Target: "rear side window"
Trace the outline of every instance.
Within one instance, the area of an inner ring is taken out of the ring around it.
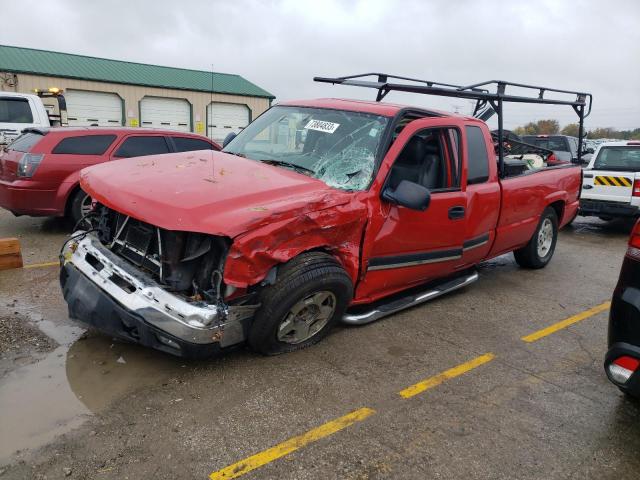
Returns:
[[[8,146],[8,148],[15,151],[26,152],[30,152],[31,148],[37,144],[44,136],[38,133],[30,132],[22,135],[17,138]]]
[[[473,184],[486,182],[489,177],[489,163],[486,142],[482,131],[479,127],[471,126],[466,126],[467,146],[468,169],[467,184]]]
[[[8,98],[0,98],[0,122],[5,123],[33,123],[33,117],[28,100],[23,98]]]
[[[91,135],[89,136],[68,137],[62,140],[55,146],[52,152],[54,154],[96,155],[101,155],[109,148],[116,138],[116,135]]]
[[[201,150],[213,150],[214,148],[212,144],[204,140],[195,138],[183,137],[172,137],[176,148],[176,152],[181,152]]]
[[[114,156],[127,158],[132,157],[168,153],[169,151],[165,138],[161,136],[137,136],[127,138],[121,146],[119,147]]]
[[[594,169],[609,170],[614,170],[638,172],[640,171],[640,147],[602,147],[599,152],[594,164]]]
[[[525,143],[550,150],[557,151],[564,151],[571,152],[568,141],[565,137],[540,137],[524,136],[523,139]]]

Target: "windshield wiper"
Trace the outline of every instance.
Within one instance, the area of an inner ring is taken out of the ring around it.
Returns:
[[[223,153],[225,153],[237,156],[243,158],[247,158],[245,154],[234,152],[226,151],[222,150]]]
[[[316,173],[314,170],[308,168],[301,165],[281,160],[273,159],[257,159],[261,162],[266,163],[271,165],[280,166],[286,167],[301,171],[312,175]]]

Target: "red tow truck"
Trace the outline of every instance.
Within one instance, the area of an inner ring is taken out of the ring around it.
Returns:
[[[179,356],[204,357],[245,342],[258,351],[270,355],[304,348],[324,338],[335,323],[365,324],[477,281],[476,264],[511,251],[522,268],[542,268],[552,259],[560,228],[574,218],[578,209],[581,178],[580,164],[544,165],[538,168],[509,169],[505,163],[502,117],[503,102],[520,102],[572,106],[581,124],[590,111],[591,94],[500,82],[461,86],[378,74],[320,79],[316,81],[377,89],[377,101],[324,99],[289,102],[273,106],[236,136],[226,139],[223,151],[177,153],[104,163],[81,171],[81,187],[93,197],[95,207],[85,220],[87,227],[74,233],[61,250],[61,286],[72,317],[107,333]],[[390,90],[472,99],[477,101],[474,118],[380,101]],[[495,111],[498,115],[498,132],[495,144],[484,120]],[[509,95],[505,89],[535,90],[535,95]]]

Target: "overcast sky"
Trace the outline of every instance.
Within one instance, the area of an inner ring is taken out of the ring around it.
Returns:
[[[586,121],[587,128],[612,126],[621,129],[640,128],[640,0],[615,1],[547,1],[525,0],[498,1],[446,0],[414,1],[372,0],[362,1],[300,0],[244,1],[132,0],[122,1],[23,0],[2,2],[2,23],[0,44],[21,46],[178,67],[238,73],[274,94],[278,100],[315,97],[373,98],[374,91],[312,83],[313,75],[336,76],[375,71],[458,84],[469,84],[493,78],[591,92],[594,96],[593,114]],[[563,125],[576,120],[570,107],[515,106],[506,111],[505,126],[510,128],[539,118],[556,118]],[[442,99],[391,93],[387,100],[469,113],[469,102],[461,99]]]

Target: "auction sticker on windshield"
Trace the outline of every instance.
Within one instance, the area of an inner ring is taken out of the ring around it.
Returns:
[[[334,133],[340,124],[336,123],[318,120],[311,119],[304,128],[323,132],[328,133]]]

